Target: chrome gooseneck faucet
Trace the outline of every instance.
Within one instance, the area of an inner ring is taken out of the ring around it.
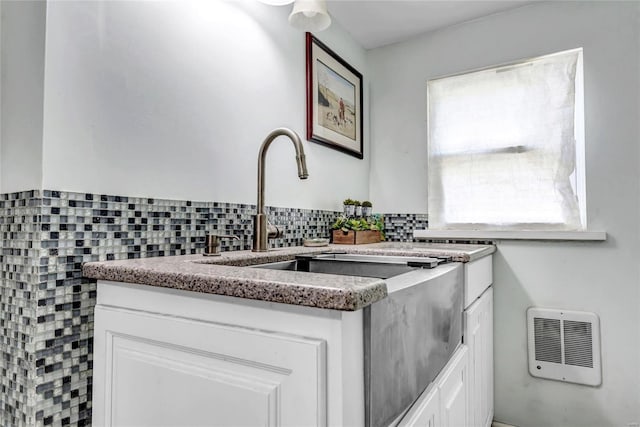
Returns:
[[[267,150],[274,139],[280,136],[287,136],[293,142],[296,153],[296,160],[298,171],[298,175],[300,179],[307,179],[308,175],[304,151],[302,143],[299,136],[292,130],[285,128],[278,128],[269,133],[260,148],[258,157],[257,206],[257,213],[254,217],[253,232],[253,242],[252,251],[257,252],[263,252],[268,250],[267,242],[269,238],[276,238],[282,236],[282,231],[268,222],[267,216],[264,211],[265,164]]]

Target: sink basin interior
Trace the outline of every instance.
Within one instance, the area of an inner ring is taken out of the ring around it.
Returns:
[[[325,254],[307,255],[298,256],[295,260],[255,265],[251,268],[258,268],[342,275],[380,278],[386,279],[421,268],[432,268],[447,260],[443,259],[420,257],[406,257],[371,255],[328,253]]]

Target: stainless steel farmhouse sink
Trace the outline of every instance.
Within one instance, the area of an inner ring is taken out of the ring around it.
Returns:
[[[363,320],[365,383],[365,418],[367,426],[388,426],[406,409],[435,378],[445,365],[461,341],[462,329],[463,289],[463,272],[461,263],[452,263],[446,258],[408,257],[328,253],[298,256],[295,260],[258,265],[251,267],[339,275],[374,277],[385,279],[389,296],[363,309]]]

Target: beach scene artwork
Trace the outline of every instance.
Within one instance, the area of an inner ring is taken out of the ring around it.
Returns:
[[[356,141],[356,114],[355,110],[356,88],[353,84],[324,64],[318,59],[316,68],[318,85],[317,106],[318,124],[325,128],[340,134],[352,140]]]

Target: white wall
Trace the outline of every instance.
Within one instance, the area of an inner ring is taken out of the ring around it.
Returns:
[[[266,135],[275,127],[292,127],[305,141],[305,33],[292,29],[286,20],[292,6],[272,7],[253,0],[231,1],[191,0],[175,2],[50,2],[47,13],[43,184],[45,188],[150,197],[256,203],[257,152]],[[270,205],[338,210],[344,197],[364,198],[368,197],[369,141],[368,120],[364,123],[365,157],[364,161],[310,142],[304,142],[310,177],[304,182],[297,178],[293,145],[283,137],[273,143],[267,157],[266,203]],[[316,35],[365,76],[365,106],[368,101],[366,52],[335,22],[329,29]]]
[[[371,130],[373,142],[370,190],[377,207],[386,212],[426,212],[426,82],[429,78],[577,47],[584,47],[585,100],[588,222],[591,229],[608,231],[609,239],[603,243],[500,242],[495,260],[495,391],[497,420],[521,426],[611,426],[640,421],[640,209],[640,2],[546,2],[532,5],[428,34],[411,41],[371,51],[369,57],[371,74]],[[532,378],[527,371],[525,309],[530,306],[554,307],[597,312],[601,318],[602,336],[603,384],[595,388]]]
[[[45,3],[40,1],[20,2],[5,2],[1,6],[1,55],[0,62],[2,66],[0,89],[2,93],[0,104],[0,115],[2,119],[0,134],[0,192],[14,192],[40,188],[42,179],[42,127],[44,64]]]
[[[2,97],[2,73],[3,75],[2,66],[2,56],[1,52],[5,49],[1,49],[2,45],[2,27],[3,29],[2,20],[2,4],[0,1],[0,194],[2,191],[2,107],[1,103]]]

